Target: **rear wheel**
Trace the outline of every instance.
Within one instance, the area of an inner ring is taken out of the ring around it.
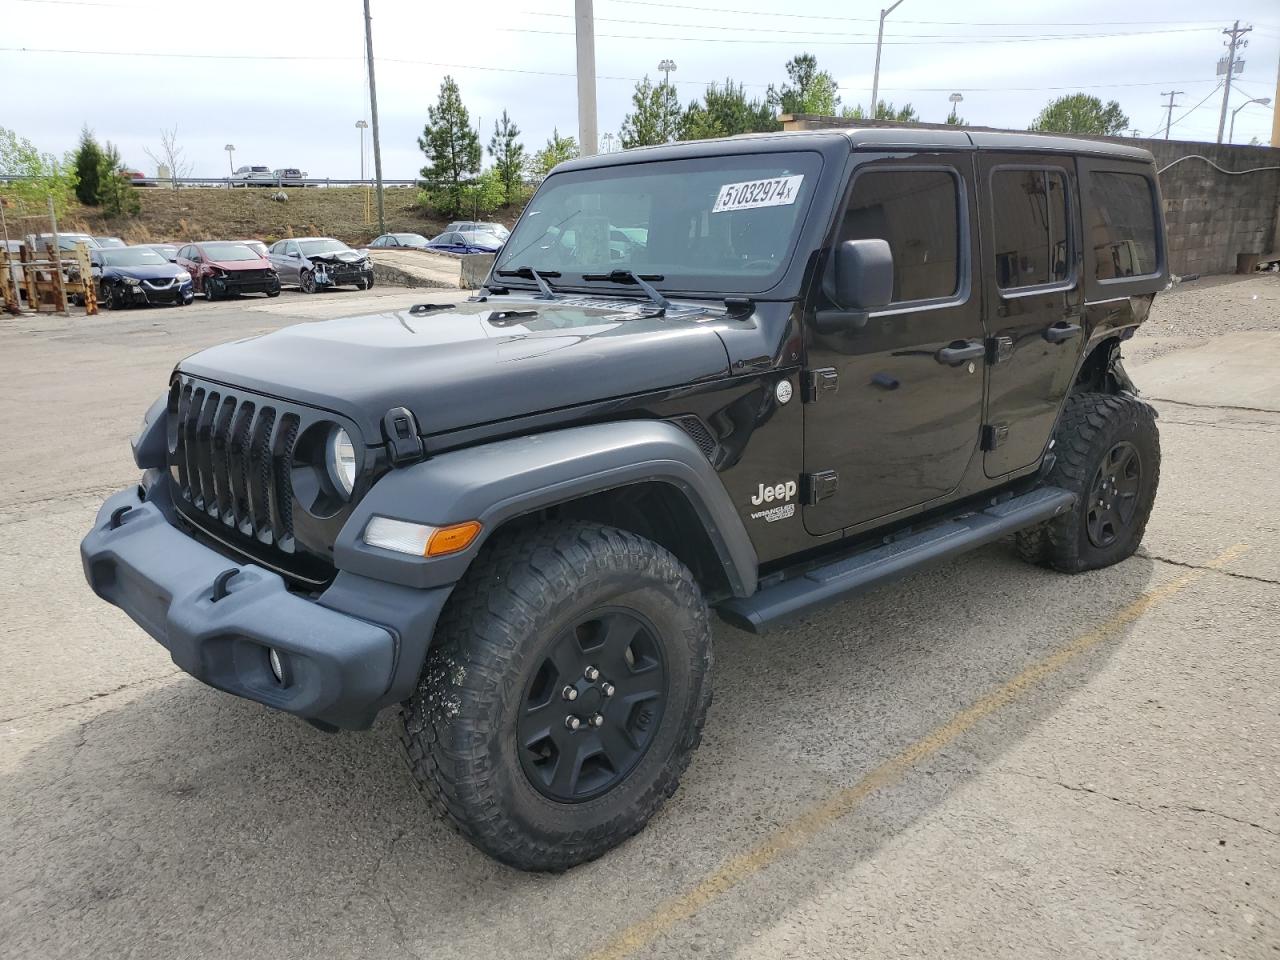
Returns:
[[[634,534],[608,527],[580,523],[539,528],[488,544],[450,600],[416,695],[404,705],[404,746],[413,775],[430,801],[464,837],[491,856],[523,870],[561,870],[594,858],[639,831],[675,788],[698,742],[710,697],[711,635],[706,605],[690,572],[665,549]]]
[[[1068,399],[1055,439],[1056,462],[1046,482],[1077,494],[1074,508],[1043,525],[1018,534],[1018,551],[1023,558],[1066,572],[1078,572],[1114,564],[1132,555],[1140,544],[1153,505],[1159,479],[1160,447],[1154,412],[1148,404],[1126,395],[1082,393]]]

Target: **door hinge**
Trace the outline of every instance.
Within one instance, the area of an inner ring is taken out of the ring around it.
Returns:
[[[1014,343],[1013,338],[1008,336],[989,337],[986,343],[987,349],[987,363],[994,365],[1008,360],[1013,355]]]
[[[814,505],[834,495],[838,489],[838,473],[834,470],[825,470],[803,475],[801,479],[801,500],[804,505]]]
[[[833,368],[821,368],[805,371],[802,381],[802,402],[807,403],[817,402],[823,394],[829,393],[833,394],[838,391],[838,372]]]
[[[1008,438],[1009,428],[1008,423],[986,424],[982,429],[981,446],[984,451],[994,450]]]

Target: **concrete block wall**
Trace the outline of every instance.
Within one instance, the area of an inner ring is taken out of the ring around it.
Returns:
[[[1235,272],[1238,254],[1266,254],[1280,251],[1280,147],[1240,146],[1188,141],[1134,138],[1090,137],[1086,139],[1110,140],[1149,149],[1155,158],[1164,205],[1168,235],[1170,268],[1173,273],[1210,275]],[[916,127],[955,130],[942,124],[904,124],[892,121],[859,121],[811,115],[784,115],[781,119],[784,130],[821,129],[831,127]],[[1240,172],[1257,168],[1270,168],[1248,173]],[[1221,171],[1200,157],[1217,164]],[[974,127],[983,131],[997,128]]]

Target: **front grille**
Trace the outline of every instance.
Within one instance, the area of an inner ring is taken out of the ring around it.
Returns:
[[[299,416],[270,401],[243,396],[233,389],[183,378],[175,381],[170,404],[170,468],[181,510],[191,519],[214,532],[219,524],[259,543],[290,553],[294,551],[293,504],[290,469],[300,421]]]
[[[248,270],[229,271],[226,278],[228,282],[233,284],[246,283],[260,283],[269,279],[271,271],[266,269],[252,269]]]

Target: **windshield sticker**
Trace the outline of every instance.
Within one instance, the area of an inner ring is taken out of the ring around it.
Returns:
[[[747,209],[794,204],[805,175],[801,174],[790,176],[727,184],[721,187],[719,194],[711,212],[716,213]]]

